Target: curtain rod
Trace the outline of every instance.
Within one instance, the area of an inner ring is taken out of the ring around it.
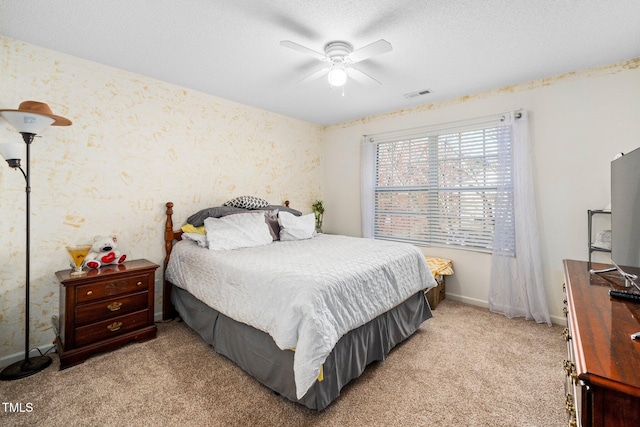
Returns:
[[[514,110],[516,111],[506,113],[506,114],[510,114],[513,113],[515,119],[520,119],[522,116],[522,110]],[[502,115],[500,120],[503,121],[506,119],[505,115]]]
[[[381,132],[367,135],[363,135],[363,141],[369,143],[380,143],[387,139],[406,138],[411,136],[430,132],[441,131],[445,131],[452,128],[471,127],[486,123],[491,123],[497,120],[501,121],[505,121],[507,117],[513,113],[514,119],[521,119],[524,109],[519,109],[475,118],[447,122],[434,125],[430,125],[392,131]]]

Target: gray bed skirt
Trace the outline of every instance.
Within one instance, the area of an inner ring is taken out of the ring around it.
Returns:
[[[391,349],[414,333],[421,324],[433,315],[422,291],[414,295],[401,304],[360,327],[349,332],[340,339],[326,360],[323,366],[323,380],[315,383],[301,399],[297,399],[293,371],[293,351],[279,349],[269,335],[250,326],[233,320],[211,308],[181,288],[173,286],[171,300],[184,322],[193,329],[220,354],[229,358],[245,371],[266,386],[285,397],[315,410],[322,410],[339,396],[341,390],[348,382],[362,374],[368,364],[375,361],[384,360]]]

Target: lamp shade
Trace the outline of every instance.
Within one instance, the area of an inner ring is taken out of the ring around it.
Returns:
[[[55,119],[44,115],[29,113],[18,111],[0,111],[0,115],[12,125],[18,132],[23,133],[39,134],[40,133],[55,122]]]
[[[25,144],[21,142],[12,142],[8,143],[0,143],[0,154],[6,161],[13,160],[19,160],[23,158]]]
[[[347,78],[347,74],[344,65],[336,64],[330,69],[328,76],[328,80],[331,86],[337,87],[342,86],[346,83]]]

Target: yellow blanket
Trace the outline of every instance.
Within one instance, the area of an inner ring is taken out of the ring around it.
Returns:
[[[450,275],[454,274],[452,266],[452,261],[447,259],[438,258],[425,256],[426,261],[435,279],[438,280],[441,276],[446,275]]]

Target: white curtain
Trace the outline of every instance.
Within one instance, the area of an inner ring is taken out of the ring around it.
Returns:
[[[489,307],[491,311],[500,313],[510,318],[521,317],[541,323],[551,324],[546,298],[542,270],[535,200],[534,194],[528,128],[528,120],[526,110],[506,117],[500,123],[500,139],[499,168],[504,171],[511,170],[513,191],[511,200],[508,191],[498,191],[495,210],[495,222],[492,262],[489,297]],[[513,233],[515,233],[515,255],[513,249]],[[507,142],[511,137],[511,145]]]
[[[366,238],[374,238],[374,233],[375,194],[376,174],[376,165],[377,145],[367,141],[367,137],[363,136],[361,147],[361,207],[362,229],[362,236]]]

